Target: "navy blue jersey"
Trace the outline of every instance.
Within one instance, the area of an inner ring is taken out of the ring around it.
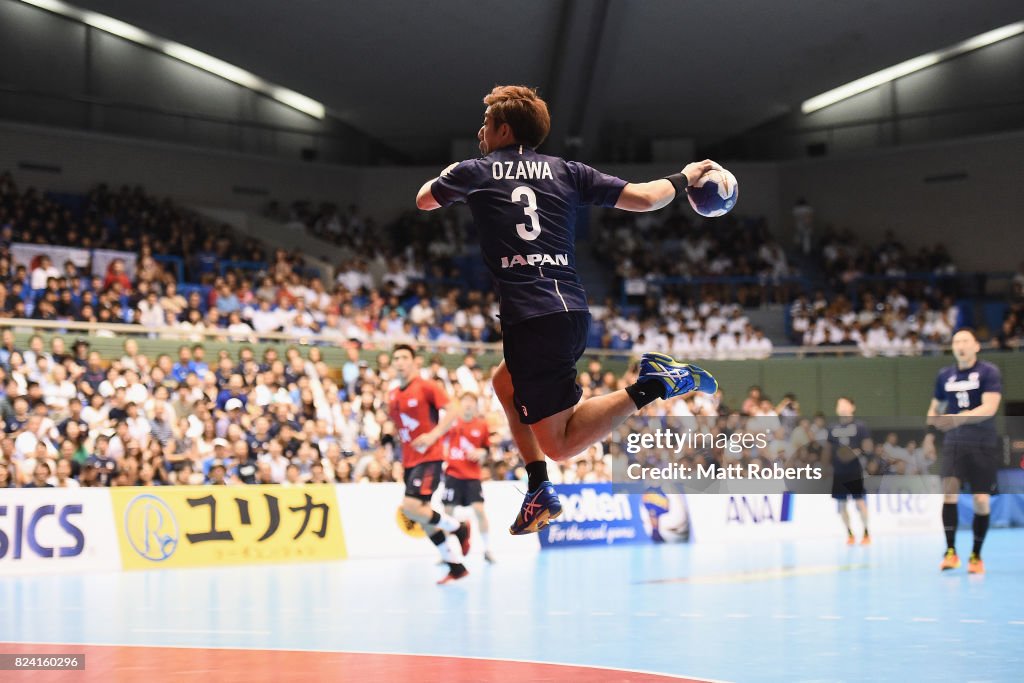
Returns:
[[[468,203],[480,234],[483,257],[495,280],[499,296],[502,323],[511,324],[550,313],[588,310],[587,299],[575,268],[575,224],[578,207],[590,205],[613,207],[627,181],[603,174],[584,164],[541,154],[525,146],[513,145],[495,151],[485,157],[461,162],[431,185],[431,193],[443,208],[458,203]]]
[[[944,414],[959,414],[978,407],[982,404],[982,394],[991,392],[1002,394],[1001,372],[998,367],[985,361],[978,361],[971,367],[962,371],[955,365],[944,368],[938,373],[935,389],[934,398],[945,403]],[[961,425],[947,433],[946,440],[960,436],[967,437],[974,435],[979,436],[995,434],[995,421],[991,419],[978,423]]]
[[[870,438],[870,432],[864,422],[857,420],[847,422],[837,422],[831,425],[828,430],[828,440],[832,447],[832,461],[834,467],[847,467],[860,468],[859,458],[848,459],[848,455],[841,455],[840,451],[846,448],[861,451],[864,440]]]

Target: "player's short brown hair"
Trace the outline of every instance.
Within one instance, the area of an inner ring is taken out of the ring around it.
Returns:
[[[533,149],[542,144],[550,131],[550,115],[545,101],[538,95],[537,90],[526,86],[507,85],[494,87],[482,101],[490,108],[491,117],[496,126],[506,122],[511,128],[517,142]]]
[[[413,346],[403,343],[401,343],[394,346],[391,353],[392,358],[398,351],[408,351],[413,358],[416,358],[418,354]]]

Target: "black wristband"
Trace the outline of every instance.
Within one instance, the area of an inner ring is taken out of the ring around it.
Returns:
[[[675,189],[676,194],[676,198],[683,196],[689,184],[687,177],[682,173],[677,173],[665,177],[664,179],[668,180],[672,184]]]

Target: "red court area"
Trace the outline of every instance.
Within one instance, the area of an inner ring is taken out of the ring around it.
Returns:
[[[0,652],[7,654],[34,655],[85,654],[85,671],[5,671],[0,674],[2,680],[127,682],[134,681],[179,683],[190,678],[209,681],[313,681],[324,680],[344,682],[381,681],[467,683],[541,682],[564,683],[573,679],[590,683],[649,683],[690,681],[700,683],[699,679],[581,666],[454,657],[336,652],[311,652],[276,650],[178,648],[133,646],[85,646],[0,643]]]

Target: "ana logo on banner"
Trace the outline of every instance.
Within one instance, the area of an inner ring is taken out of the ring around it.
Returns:
[[[792,521],[792,507],[793,493],[788,492],[780,494],[748,495],[730,495],[726,511],[727,524],[750,524],[783,523]]]

